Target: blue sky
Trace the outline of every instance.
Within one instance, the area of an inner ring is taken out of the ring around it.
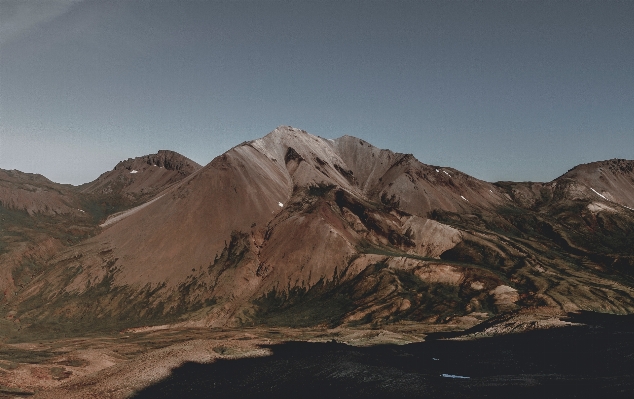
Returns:
[[[236,144],[263,136],[279,125],[291,125],[331,139],[346,134],[362,138],[379,147],[413,154],[423,163],[454,167],[483,180],[550,181],[580,163],[613,158],[634,158],[634,2],[586,1],[284,1],[0,0],[0,168],[40,173],[57,182],[79,184],[93,180],[121,160],[170,148],[204,165]]]

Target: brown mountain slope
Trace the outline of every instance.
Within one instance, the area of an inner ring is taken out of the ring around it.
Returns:
[[[574,168],[555,181],[562,183],[569,181],[575,182],[583,187],[575,186],[569,191],[577,190],[583,192],[577,195],[586,195],[599,200],[606,200],[634,210],[634,191],[631,189],[634,184],[634,161],[630,161],[621,159],[613,159],[611,160],[580,165]]]
[[[59,214],[70,214],[81,215],[81,202],[76,194],[73,186],[54,183],[41,175],[35,174],[25,173],[15,170],[4,170],[0,169],[0,206],[13,210],[24,211],[31,215],[36,213],[45,214],[51,216]]]
[[[354,174],[357,184],[367,198],[388,204],[393,203],[406,212],[420,216],[427,216],[428,212],[438,209],[449,211],[467,211],[474,208],[483,208],[490,209],[503,203],[504,198],[494,185],[479,180],[451,168],[439,167],[422,164],[410,154],[396,154],[386,150],[380,150],[361,140],[348,136],[344,136],[334,141],[333,146]]]
[[[44,262],[66,245],[74,243],[90,235],[92,222],[91,216],[84,209],[84,204],[80,195],[75,191],[73,186],[55,183],[40,175],[16,171],[0,170],[0,294],[0,301],[11,298],[18,287],[23,286],[42,270]]]
[[[634,184],[634,161],[619,159],[614,159],[605,161],[595,162],[576,166],[563,175],[548,183],[527,183],[501,182],[497,184],[502,186],[510,197],[524,207],[533,208],[542,206],[552,202],[564,200],[581,200],[596,201],[607,204],[612,203],[611,207],[634,209],[634,192],[631,188]]]
[[[113,212],[123,210],[144,201],[200,168],[196,163],[172,151],[160,151],[156,154],[120,162],[113,171],[104,174],[95,181],[79,187],[54,183],[43,176],[15,171],[0,170],[0,289],[4,300],[11,298],[19,287],[23,286],[42,271],[47,260],[59,251],[95,234],[100,230],[98,224]],[[130,178],[126,176],[131,170],[139,170]]]
[[[459,317],[474,321],[520,307],[550,306],[565,310],[590,309],[623,313],[634,311],[631,273],[615,265],[615,254],[604,250],[596,260],[587,258],[590,249],[572,243],[567,235],[565,213],[592,204],[546,194],[551,211],[530,208],[513,196],[515,192],[541,192],[543,186],[486,183],[452,169],[425,165],[410,156],[381,150],[350,136],[328,141],[291,127],[280,127],[261,139],[239,145],[166,190],[151,203],[119,216],[98,235],[53,258],[47,272],[33,280],[10,303],[13,313],[29,328],[54,328],[67,333],[172,322],[213,326],[248,323],[295,325],[392,322],[401,320],[445,322]],[[601,233],[606,240],[623,239],[625,249],[634,216],[620,211],[613,217],[623,229],[605,228]]]
[[[104,173],[95,180],[78,187],[82,193],[110,196],[117,195],[122,197],[131,203],[138,204],[148,200],[160,191],[200,169],[200,165],[184,156],[173,151],[161,150],[157,153],[130,159],[118,163],[113,170]]]

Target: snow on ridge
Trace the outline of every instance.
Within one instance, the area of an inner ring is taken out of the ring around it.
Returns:
[[[446,378],[463,379],[468,379],[471,377],[455,375],[451,374],[447,374],[443,373],[441,376]]]
[[[605,196],[596,191],[595,189],[591,187],[591,190],[602,198],[606,200],[608,200]]]
[[[443,172],[444,173],[450,177],[452,176],[446,171],[444,169]]]

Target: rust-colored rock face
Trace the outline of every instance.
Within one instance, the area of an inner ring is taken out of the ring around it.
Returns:
[[[549,183],[486,183],[451,168],[425,165],[412,156],[379,149],[348,135],[335,140],[324,139],[284,125],[260,139],[238,145],[202,168],[183,156],[167,151],[126,161],[76,191],[91,198],[106,198],[115,194],[127,199],[128,209],[97,221],[99,234],[58,253],[8,301],[14,317],[34,325],[67,322],[77,331],[125,328],[168,323],[190,326],[215,326],[265,324],[293,326],[390,323],[400,321],[450,322],[457,318],[480,318],[524,308],[588,309],[630,314],[634,309],[632,281],[634,226],[634,189],[630,163],[623,161],[584,165]]]

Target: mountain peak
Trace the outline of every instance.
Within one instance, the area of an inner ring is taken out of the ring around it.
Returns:
[[[174,151],[168,150],[160,150],[156,153],[120,161],[111,171],[104,173],[95,180],[81,187],[81,191],[85,193],[122,194],[134,203],[145,201],[165,188],[181,180],[202,168],[202,166],[188,158]]]
[[[201,165],[182,155],[174,151],[168,150],[160,150],[155,154],[151,154],[139,157],[127,159],[118,163],[113,170],[118,170],[125,169],[129,170],[134,169],[136,170],[150,166],[155,166],[169,170],[178,171],[189,174],[201,168]]]
[[[617,158],[608,160],[592,162],[578,165],[572,168],[559,178],[572,177],[582,174],[606,172],[616,175],[631,174],[634,172],[634,160],[618,159]]]

